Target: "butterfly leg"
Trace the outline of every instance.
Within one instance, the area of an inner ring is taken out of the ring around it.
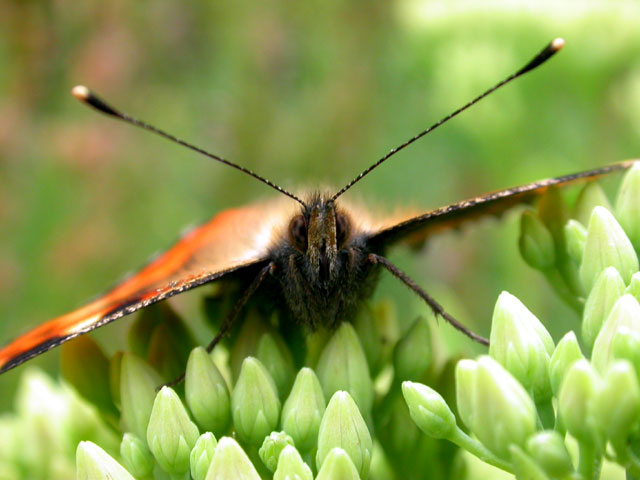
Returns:
[[[432,297],[423,290],[418,284],[386,258],[372,253],[368,258],[371,263],[375,264],[379,264],[389,271],[392,275],[399,279],[425,301],[430,307],[436,315],[439,315],[452,325],[455,328],[473,340],[481,344],[488,345],[489,343],[488,339],[478,335],[463,325],[445,311],[443,307]]]
[[[275,263],[271,262],[261,269],[259,273],[235,304],[224,320],[216,335],[206,348],[207,352],[211,352],[233,325],[239,314],[249,300],[254,294],[269,273],[271,273],[275,267]],[[163,386],[173,386],[182,382],[185,377],[185,373],[182,373],[181,375]]]
[[[268,273],[272,272],[275,267],[275,263],[271,262],[266,266],[265,266],[236,303],[223,322],[216,336],[209,344],[206,348],[207,352],[211,352],[231,327],[242,309],[264,280]]]

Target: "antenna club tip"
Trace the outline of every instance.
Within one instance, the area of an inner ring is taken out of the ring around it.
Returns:
[[[554,51],[558,51],[562,49],[563,48],[565,44],[565,40],[562,38],[558,37],[553,40],[550,45],[551,47]]]
[[[89,89],[85,86],[81,85],[77,85],[72,88],[71,93],[73,97],[80,101],[86,102],[91,96],[91,93]]]

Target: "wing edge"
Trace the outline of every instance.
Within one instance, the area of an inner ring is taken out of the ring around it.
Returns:
[[[175,295],[221,279],[226,276],[265,263],[269,259],[259,259],[224,270],[212,273],[208,273],[191,277],[180,282],[174,282],[162,288],[140,293],[136,296],[112,309],[96,314],[100,317],[83,327],[66,335],[51,338],[17,355],[7,356],[5,362],[0,364],[0,375],[35,357],[40,355],[74,338],[87,333],[133,313],[152,304],[165,300]],[[12,348],[26,335],[34,330],[19,336],[0,350],[0,363],[4,356],[3,352]]]

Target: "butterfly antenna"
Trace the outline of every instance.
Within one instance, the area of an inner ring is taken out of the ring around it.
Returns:
[[[408,146],[467,109],[506,84],[543,64],[564,46],[564,40],[561,38],[557,38],[552,41],[529,62],[519,70],[486,91],[468,103],[453,112],[423,131],[419,133],[404,143],[393,149],[365,170],[352,180],[333,196],[331,200],[335,200],[374,169],[394,155]]]
[[[281,193],[295,200],[306,207],[306,204],[298,197],[263,177],[244,167],[204,150],[178,138],[142,121],[134,118],[125,113],[119,111],[108,104],[84,86],[78,85],[71,90],[72,95],[77,99],[104,114],[115,117],[128,123],[154,133],[162,137],[224,164],[234,168],[243,172],[267,185]]]

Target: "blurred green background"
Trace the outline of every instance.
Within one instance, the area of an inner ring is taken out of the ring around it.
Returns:
[[[379,157],[524,64],[553,37],[564,36],[568,45],[549,64],[496,94],[388,162],[347,194],[382,212],[410,206],[425,210],[487,191],[598,166],[640,155],[640,3],[636,1],[341,1],[177,2],[4,0],[0,7],[0,338],[3,343],[36,324],[78,306],[142,264],[151,254],[170,245],[185,226],[200,223],[222,209],[275,196],[275,192],[246,176],[148,134],[99,115],[78,104],[68,93],[73,84],[86,84],[125,111],[254,170],[289,189],[327,185],[339,187]],[[578,318],[556,298],[549,286],[517,254],[517,214],[435,238],[421,255],[400,251],[392,258],[464,322],[486,335],[495,298],[505,288],[519,297],[546,323],[555,336],[578,325]],[[408,322],[418,309],[410,294],[385,277],[385,295],[396,299],[398,314]],[[97,333],[109,352],[124,347],[127,318]],[[0,377],[0,406],[8,406],[21,368]],[[53,372],[58,364],[56,351],[33,361]],[[190,294],[175,300],[176,308],[189,310]]]

